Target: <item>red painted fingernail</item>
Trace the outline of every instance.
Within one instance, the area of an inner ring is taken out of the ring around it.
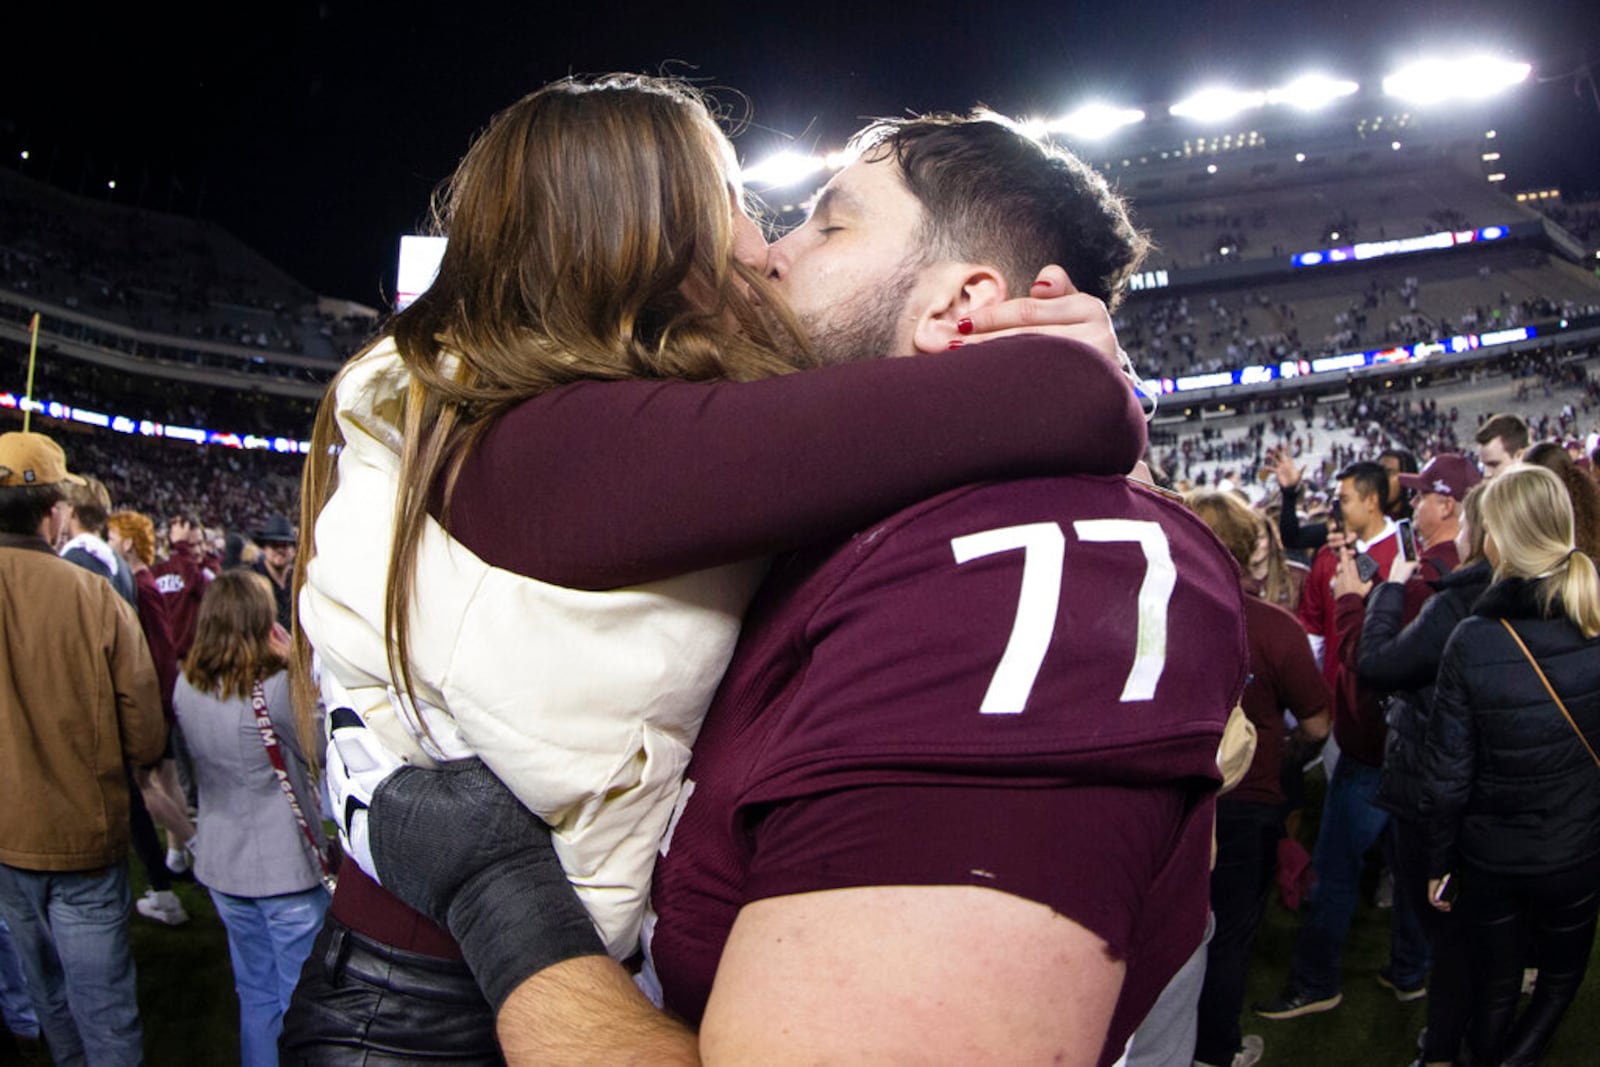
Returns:
[[[964,346],[965,342],[959,339],[953,339],[947,344],[947,349],[954,350]]]
[[[1036,289],[1043,287],[1049,287],[1051,283],[1044,280],[1040,280],[1033,283],[1032,288]]]
[[[964,335],[973,333],[973,321],[969,318],[963,318],[958,321],[957,327],[958,332]]]

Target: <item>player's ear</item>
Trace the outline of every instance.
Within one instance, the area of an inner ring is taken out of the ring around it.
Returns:
[[[914,350],[919,353],[943,351],[951,347],[952,342],[966,339],[960,331],[960,322],[969,317],[974,309],[1004,302],[1009,296],[1005,280],[998,269],[989,266],[969,264],[948,264],[935,269],[926,289],[919,287],[911,310],[916,317],[913,333]]]

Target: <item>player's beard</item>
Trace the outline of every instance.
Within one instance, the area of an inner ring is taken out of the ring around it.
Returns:
[[[796,316],[822,364],[834,364],[915,354],[908,345],[898,345],[896,341],[909,299],[924,267],[921,262],[901,265],[879,285],[860,291],[849,301],[822,311]],[[903,346],[907,351],[896,351]]]

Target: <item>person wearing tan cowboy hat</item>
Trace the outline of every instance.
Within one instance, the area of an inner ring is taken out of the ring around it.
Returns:
[[[155,671],[134,611],[103,578],[56,556],[52,546],[64,523],[65,487],[83,482],[69,471],[61,447],[43,434],[0,433],[0,916],[9,926],[45,1039],[58,1063],[136,1064],[143,1056],[128,919],[132,904],[128,879],[129,799],[126,765],[149,765],[160,758],[167,737]]]

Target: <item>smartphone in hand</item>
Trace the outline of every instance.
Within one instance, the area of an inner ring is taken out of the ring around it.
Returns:
[[[1420,549],[1416,537],[1412,519],[1400,519],[1397,523],[1397,534],[1401,558],[1407,561],[1414,562],[1419,559]]]
[[[1355,554],[1354,561],[1358,576],[1362,582],[1373,582],[1378,576],[1380,567],[1376,560],[1369,554],[1363,552]]]
[[[1434,896],[1434,901],[1439,903],[1454,904],[1459,896],[1459,885],[1454,882],[1452,873],[1446,873],[1440,880],[1437,890]]]

